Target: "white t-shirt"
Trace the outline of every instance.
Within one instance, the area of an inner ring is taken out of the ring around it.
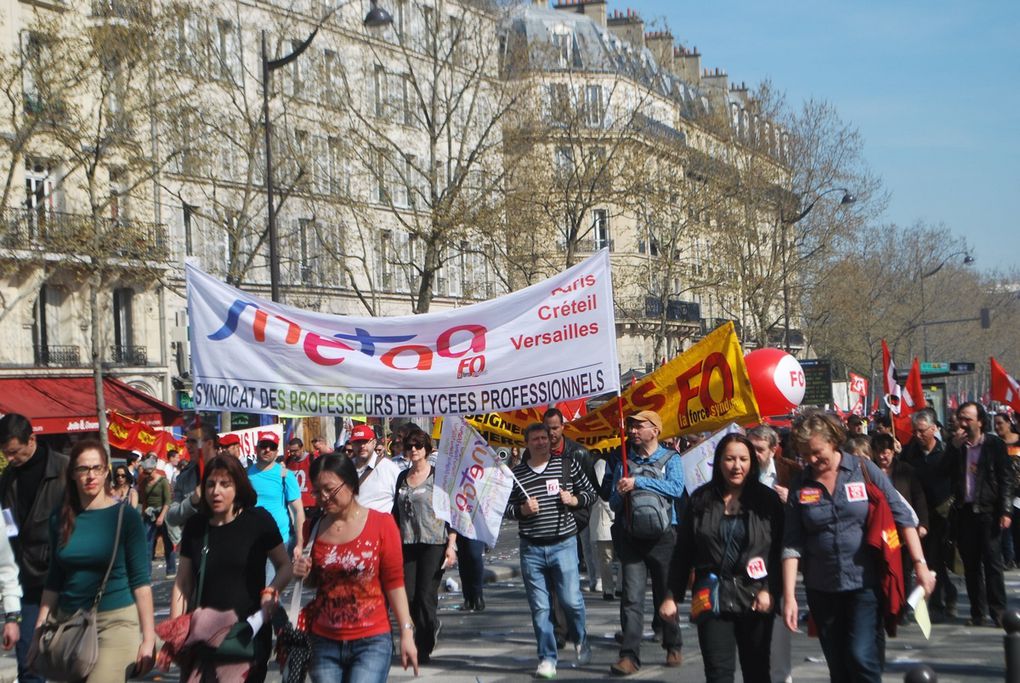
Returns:
[[[374,455],[367,466],[373,468],[372,472],[360,485],[357,499],[360,504],[368,508],[389,514],[392,513],[396,491],[396,482],[401,470],[399,466],[391,460],[383,456]],[[364,468],[358,470],[359,479],[364,472]]]

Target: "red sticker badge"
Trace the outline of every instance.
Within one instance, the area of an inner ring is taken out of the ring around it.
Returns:
[[[867,501],[867,493],[865,484],[862,482],[853,482],[846,484],[845,489],[848,502],[858,502]]]
[[[763,557],[754,557],[747,563],[747,573],[750,578],[755,580],[759,580],[766,577],[768,573],[766,567]]]

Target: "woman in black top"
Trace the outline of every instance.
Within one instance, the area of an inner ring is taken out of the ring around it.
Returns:
[[[669,591],[658,612],[664,620],[678,619],[677,600],[683,600],[691,570],[695,571],[695,604],[701,595],[697,589],[713,574],[717,579],[716,610],[709,610],[698,619],[699,643],[703,658],[706,680],[710,682],[733,682],[735,673],[735,649],[739,655],[743,681],[769,683],[769,661],[774,602],[781,588],[781,564],[783,509],[778,494],[759,481],[759,464],[750,441],[744,435],[730,434],[722,438],[715,451],[712,478],[691,496],[687,514],[682,518],[670,568]]]
[[[257,496],[237,458],[228,455],[215,457],[205,465],[199,513],[187,521],[182,534],[180,566],[172,592],[171,618],[199,607],[206,607],[224,611],[233,610],[241,621],[261,610],[264,624],[256,638],[256,657],[245,681],[264,681],[271,648],[270,614],[277,604],[280,591],[291,579],[291,564],[276,523],[268,512],[256,506]],[[207,543],[208,550],[201,595],[194,596],[198,587],[202,556]],[[269,586],[265,585],[267,557],[276,568],[276,576]]]

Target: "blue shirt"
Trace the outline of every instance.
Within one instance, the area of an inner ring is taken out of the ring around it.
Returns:
[[[635,487],[656,492],[675,501],[682,496],[684,489],[684,474],[681,458],[675,451],[665,448],[660,445],[656,451],[647,458],[630,448],[628,455],[628,461],[641,462],[656,461],[664,457],[674,456],[666,465],[663,479],[640,476],[635,477]],[[617,492],[617,484],[623,476],[622,471],[622,461],[614,469],[609,505],[615,514],[622,514],[625,498]],[[672,523],[675,527],[678,523],[675,506],[671,508]]]
[[[250,466],[248,470],[249,479],[257,495],[257,506],[267,510],[273,518],[285,543],[291,536],[290,528],[291,524],[288,508],[288,504],[301,498],[301,492],[296,478],[292,472],[284,469],[281,463],[276,463],[263,471],[259,471],[256,465]]]
[[[879,578],[876,553],[864,543],[865,526],[869,507],[861,465],[866,466],[870,480],[882,491],[888,502],[898,527],[916,527],[916,517],[883,472],[873,462],[843,452],[838,468],[833,494],[829,494],[824,485],[813,479],[810,469],[805,469],[802,477],[791,486],[786,509],[783,558],[800,558],[805,588],[829,592],[849,591],[877,585]]]

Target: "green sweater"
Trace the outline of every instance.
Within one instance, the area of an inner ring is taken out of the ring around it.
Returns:
[[[91,607],[108,566],[112,551],[119,505],[115,505],[102,509],[84,511],[77,516],[74,529],[66,545],[60,546],[60,519],[59,510],[50,518],[51,562],[45,588],[59,594],[58,608],[68,612]],[[150,584],[150,565],[144,527],[140,515],[135,509],[128,507],[124,511],[123,524],[116,557],[105,592],[99,606],[99,612],[122,608],[134,604],[133,589]]]

